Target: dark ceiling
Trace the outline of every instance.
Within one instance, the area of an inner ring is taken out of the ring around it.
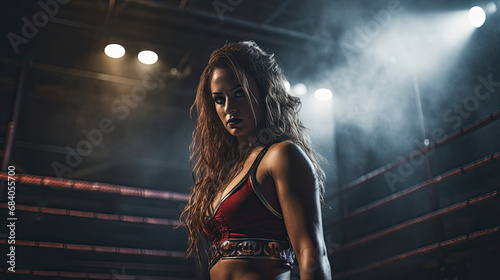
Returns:
[[[494,91],[473,110],[463,113],[452,109],[470,99],[479,79],[500,80],[500,36],[498,11],[473,37],[447,74],[423,73],[408,84],[399,85],[403,78],[379,79],[399,71],[382,64],[368,67],[360,62],[371,58],[369,51],[354,66],[344,51],[351,26],[364,26],[392,5],[402,5],[404,12],[428,14],[469,8],[482,1],[386,1],[210,0],[10,0],[1,2],[0,81],[0,141],[3,147],[2,160],[20,175],[16,195],[18,226],[16,230],[18,273],[11,279],[191,279],[206,274],[195,269],[191,261],[184,262],[179,256],[186,248],[186,235],[182,228],[174,229],[192,181],[188,159],[193,123],[189,114],[198,80],[211,52],[225,43],[251,39],[278,59],[291,83],[308,81],[312,84],[328,80],[340,100],[355,100],[336,111],[335,121],[320,119],[313,125],[334,130],[331,135],[317,141],[319,149],[330,163],[325,169],[329,177],[325,213],[325,240],[330,251],[337,249],[331,263],[339,279],[448,279],[458,275],[469,275],[467,279],[484,279],[491,275],[483,268],[499,259],[498,204],[500,144],[499,123],[500,96]],[[438,146],[416,166],[405,165],[425,138]],[[108,43],[119,43],[126,48],[126,55],[118,60],[107,57],[102,50]],[[143,49],[155,50],[160,60],[152,66],[141,65],[135,57]],[[384,90],[386,86],[399,95],[411,93],[402,103]],[[7,249],[4,233],[1,237],[2,257]],[[371,234],[390,229],[394,231],[374,238]],[[478,201],[475,208],[466,201],[482,196]],[[465,205],[445,211],[449,206],[464,201]],[[448,138],[437,135],[434,128],[441,128]],[[403,227],[401,223],[425,217]],[[420,95],[416,103],[413,94],[416,88]],[[458,245],[445,248],[439,242]],[[451,171],[454,176],[438,177]],[[487,229],[485,240],[479,232]],[[11,122],[16,129],[8,134]]]
[[[14,103],[15,87],[23,56],[29,56],[29,66],[16,137],[16,153],[23,153],[18,162],[20,169],[32,174],[59,175],[63,177],[130,185],[147,185],[154,188],[164,188],[166,177],[170,185],[167,189],[184,192],[190,181],[187,152],[190,139],[191,122],[188,115],[198,78],[211,51],[228,41],[251,39],[258,41],[264,49],[279,52],[278,57],[284,58],[300,56],[309,40],[316,40],[313,36],[317,7],[299,2],[252,2],[234,1],[235,9],[217,14],[212,3],[204,1],[95,1],[71,1],[57,6],[58,12],[47,24],[39,28],[28,42],[16,45],[20,52],[16,54],[8,40],[2,40],[3,65],[5,69],[2,100],[5,105]],[[99,121],[106,117],[111,119],[117,130],[105,135],[101,144],[92,146],[92,153],[69,172],[57,172],[50,164],[55,160],[62,163],[67,154],[66,145],[75,148],[81,140],[86,139],[83,130],[99,129]],[[4,17],[7,21],[4,34],[15,33],[22,35],[24,22],[20,18],[31,18],[41,9],[36,1],[12,1],[4,11],[10,11]],[[160,82],[146,92],[142,102],[128,101],[135,88],[149,76]],[[128,50],[124,59],[116,60],[104,56],[103,49],[108,43],[120,43]],[[160,61],[153,66],[141,65],[134,56],[142,49],[152,49],[158,53]],[[2,130],[5,134],[12,111],[3,110]],[[304,12],[311,14],[310,20],[301,20],[301,25],[296,23]],[[284,28],[288,24],[296,24],[294,28]],[[287,67],[299,73],[304,70]]]

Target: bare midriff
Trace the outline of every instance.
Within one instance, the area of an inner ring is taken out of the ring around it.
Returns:
[[[260,259],[221,259],[210,269],[210,276],[211,280],[231,280],[235,279],[242,280],[290,280],[290,270],[283,265],[281,261]]]

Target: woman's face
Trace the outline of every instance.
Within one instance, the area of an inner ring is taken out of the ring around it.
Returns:
[[[264,112],[262,103],[260,107],[251,95],[250,98],[257,117],[257,127],[252,110],[242,86],[230,70],[221,68],[216,68],[213,73],[211,79],[211,88],[212,96],[215,106],[216,111],[222,123],[229,133],[237,138],[239,143],[246,143],[253,142],[251,137],[257,137],[259,127],[263,120]],[[261,100],[260,92],[255,82],[251,77],[247,77],[250,89],[257,100]]]

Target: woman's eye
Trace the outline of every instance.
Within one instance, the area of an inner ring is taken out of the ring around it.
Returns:
[[[224,100],[225,102],[224,98],[220,97],[215,97],[213,98],[215,103],[220,104],[224,104]]]
[[[235,92],[235,97],[241,97],[245,95],[245,92],[242,90]]]

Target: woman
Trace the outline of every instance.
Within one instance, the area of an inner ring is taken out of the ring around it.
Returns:
[[[188,255],[195,255],[201,260],[200,247],[204,247],[209,259],[210,276],[212,280],[230,280],[290,279],[291,264],[299,266],[301,280],[331,279],[330,267],[323,238],[320,203],[324,190],[325,175],[316,160],[319,156],[312,150],[310,141],[298,117],[300,100],[288,94],[285,84],[286,80],[273,56],[266,53],[251,41],[228,44],[213,52],[201,77],[192,111],[196,108],[197,116],[191,147],[191,160],[196,162],[193,169],[194,183],[188,204],[180,216],[188,231]]]

